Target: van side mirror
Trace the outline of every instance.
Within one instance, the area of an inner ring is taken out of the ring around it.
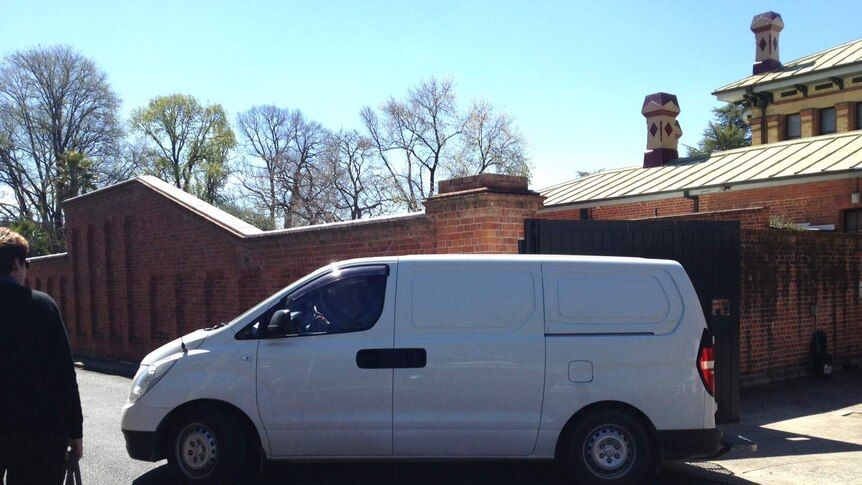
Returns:
[[[280,337],[299,334],[299,329],[296,320],[292,319],[290,310],[277,310],[272,316],[263,336],[263,338]]]

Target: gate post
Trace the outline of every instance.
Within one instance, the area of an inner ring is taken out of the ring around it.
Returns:
[[[718,407],[716,418],[716,423],[724,423],[739,422],[739,326],[732,315],[712,315],[710,319],[710,327],[715,339],[715,360],[716,400]]]

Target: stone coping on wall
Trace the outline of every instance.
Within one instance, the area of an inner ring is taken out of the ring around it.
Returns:
[[[528,177],[487,173],[440,181],[438,185],[439,191],[439,195],[442,195],[479,189],[485,189],[488,191],[510,193],[531,193],[528,187],[529,181]]]
[[[35,256],[28,258],[32,261],[40,261],[38,262],[44,261],[46,262],[51,260],[64,258],[68,256],[68,252],[59,253],[51,254],[47,255]]]
[[[266,231],[257,234],[246,236],[250,239],[257,239],[272,236],[329,230],[341,228],[354,228],[371,225],[405,221],[416,219],[421,219],[427,217],[424,211],[387,216],[376,217],[372,218],[311,225],[306,226]]]

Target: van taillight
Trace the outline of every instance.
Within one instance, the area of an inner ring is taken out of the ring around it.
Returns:
[[[709,330],[705,329],[702,336],[697,363],[698,370],[703,383],[710,395],[715,396],[715,354],[713,346],[713,337]]]

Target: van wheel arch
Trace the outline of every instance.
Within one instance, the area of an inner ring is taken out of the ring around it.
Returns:
[[[660,444],[657,431],[650,419],[639,409],[629,404],[617,401],[601,401],[583,407],[570,417],[562,429],[558,437],[555,449],[555,461],[562,464],[566,446],[570,442],[573,431],[581,421],[599,413],[608,412],[615,412],[623,414],[635,419],[643,427],[647,434],[652,455],[649,459],[652,462],[650,468],[653,472],[657,472],[661,465],[661,459]]]
[[[178,418],[195,409],[205,409],[214,410],[235,417],[240,424],[247,440],[249,452],[255,454],[249,457],[251,463],[263,463],[266,459],[266,452],[263,448],[261,440],[256,427],[250,418],[239,408],[227,402],[213,399],[200,399],[185,403],[175,408],[162,420],[157,429],[159,440],[159,449],[161,453],[161,458],[167,457],[171,449],[171,432],[174,428]]]

